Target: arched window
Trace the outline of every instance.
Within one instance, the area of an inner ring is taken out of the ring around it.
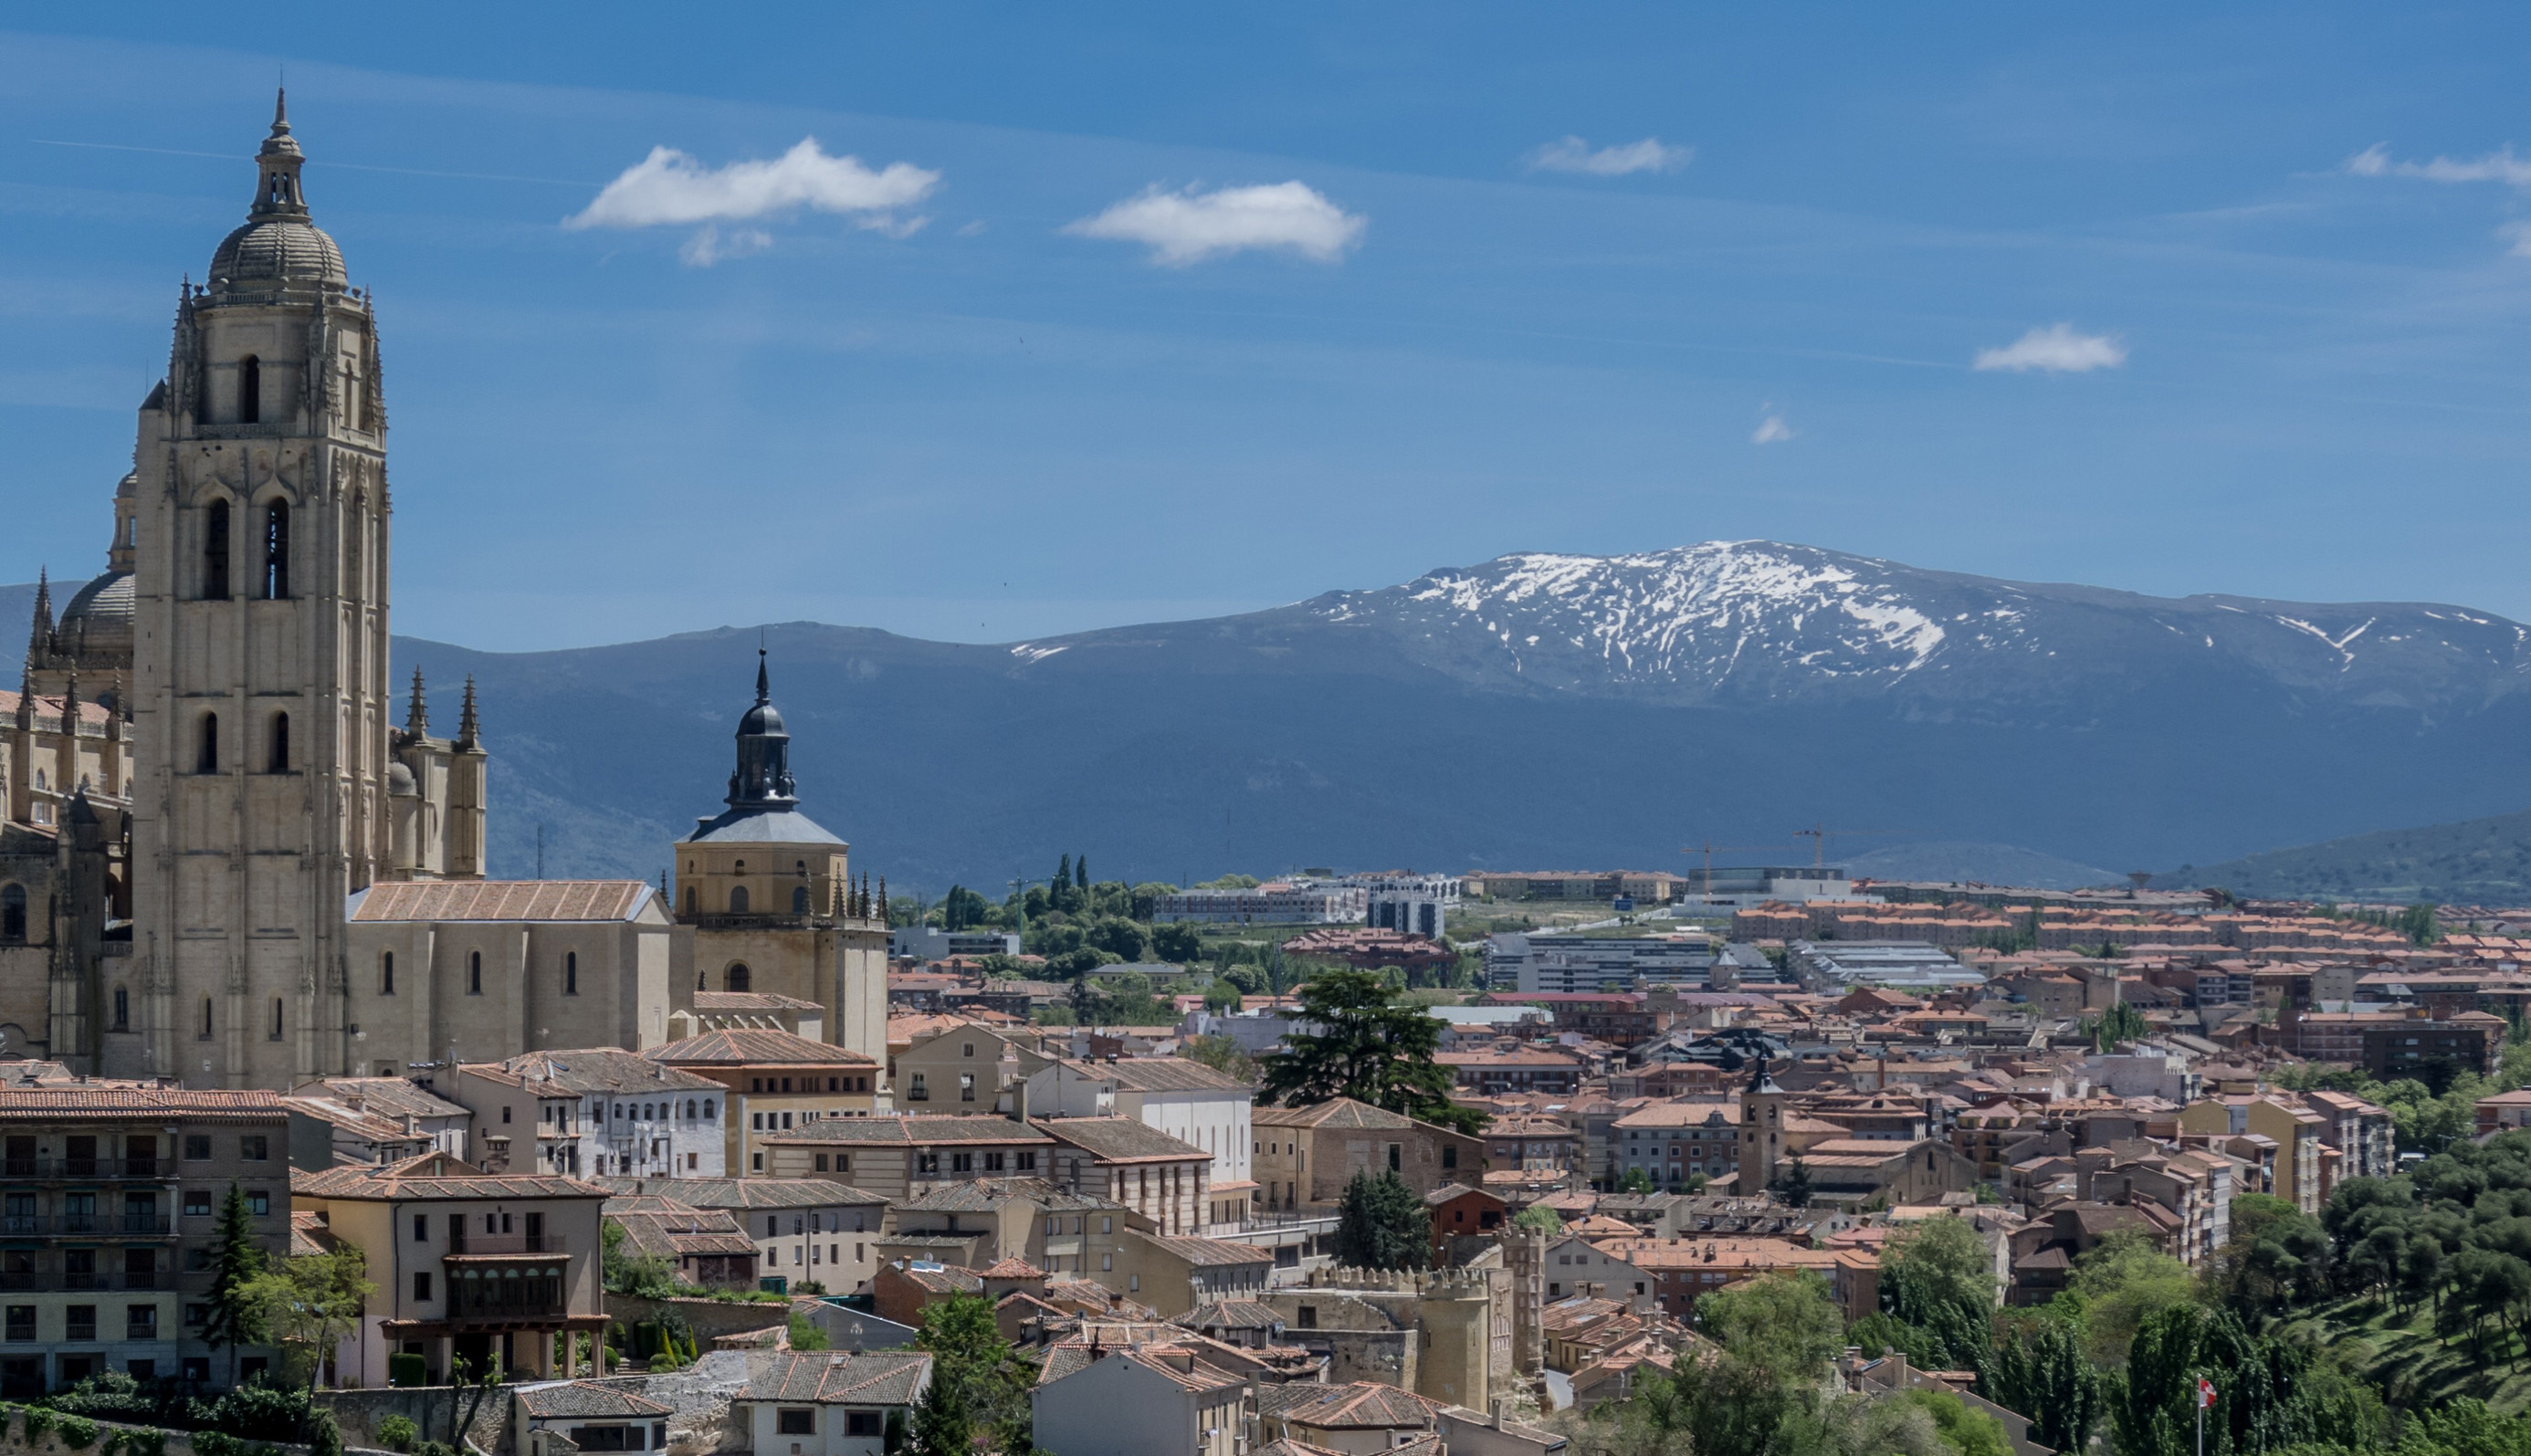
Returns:
[[[695,1099],[689,1098],[685,1104],[685,1119],[692,1120],[697,1116],[697,1104]]]
[[[231,507],[226,499],[218,499],[209,505],[205,521],[203,552],[203,572],[201,595],[203,599],[227,599],[231,593]]]
[[[806,915],[810,908],[810,891],[805,885],[794,888],[792,899],[792,913],[796,915]]]
[[[565,960],[564,994],[577,995],[577,952],[566,952]]]
[[[380,994],[387,995],[395,995],[395,964],[393,952],[386,952],[381,954],[379,982]]]
[[[705,1119],[712,1119],[716,1114],[715,1109],[716,1105],[714,1099],[707,1099],[703,1102],[703,1115]]]
[[[286,501],[274,499],[265,506],[262,570],[258,594],[267,599],[287,599],[290,595],[289,558],[290,554],[290,508]]]
[[[0,888],[0,943],[24,944],[28,935],[27,893],[23,886],[12,884]]]
[[[196,772],[199,774],[215,774],[220,771],[218,730],[218,721],[215,713],[204,713],[199,722]]]
[[[746,992],[752,989],[752,974],[749,967],[742,963],[737,963],[730,966],[725,974],[725,988],[732,992]]]
[[[243,423],[260,423],[260,364],[257,357],[250,355],[241,360],[238,365],[239,421]]]
[[[729,909],[731,914],[747,914],[750,907],[749,892],[745,886],[735,886],[730,893]]]
[[[469,994],[481,994],[481,953],[477,951],[469,953]]]
[[[214,1036],[213,1009],[212,998],[206,995],[200,999],[199,1037],[206,1040]]]
[[[120,1032],[129,1031],[129,995],[128,988],[118,985],[113,991],[113,1030]]]
[[[690,916],[697,913],[699,901],[698,889],[690,884],[686,887],[685,898],[685,911]]]
[[[267,772],[286,775],[291,769],[290,720],[287,712],[276,712],[272,716],[267,745],[268,754]]]
[[[37,768],[34,773],[34,788],[38,791],[42,791],[49,787],[45,769]]]
[[[274,997],[271,1001],[271,1016],[268,1039],[277,1041],[284,1038],[284,1030],[285,1003],[282,997]]]

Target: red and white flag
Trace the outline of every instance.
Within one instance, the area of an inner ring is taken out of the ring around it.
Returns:
[[[2197,1405],[2200,1410],[2210,1408],[2215,1404],[2216,1388],[2209,1380],[2202,1377],[2197,1381]]]

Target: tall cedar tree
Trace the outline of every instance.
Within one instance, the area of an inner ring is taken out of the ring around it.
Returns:
[[[208,1349],[229,1348],[232,1385],[236,1383],[240,1345],[263,1342],[266,1336],[259,1323],[260,1309],[248,1287],[265,1268],[265,1256],[254,1240],[251,1212],[241,1187],[233,1181],[221,1209],[215,1233],[214,1276],[201,1337]]]
[[[1347,1266],[1388,1270],[1422,1268],[1428,1263],[1431,1250],[1431,1215],[1422,1198],[1394,1172],[1382,1171],[1376,1177],[1367,1169],[1356,1171],[1342,1195],[1335,1237],[1337,1260]]]
[[[992,1449],[1014,1453],[1031,1451],[1031,1389],[1035,1369],[1016,1359],[997,1326],[991,1305],[979,1296],[960,1295],[926,1307],[916,1344],[934,1358],[932,1384],[915,1419],[916,1445],[925,1456],[966,1456],[975,1435],[985,1435]]]
[[[1774,1191],[1786,1206],[1798,1209],[1807,1208],[1813,1201],[1814,1187],[1811,1177],[1800,1155],[1797,1151],[1792,1157],[1789,1170],[1778,1178]]]
[[[1322,972],[1300,988],[1297,1020],[1321,1026],[1321,1035],[1287,1034],[1283,1051],[1267,1063],[1262,1091],[1267,1101],[1298,1108],[1344,1096],[1474,1136],[1484,1126],[1484,1113],[1451,1103],[1452,1073],[1435,1062],[1439,1025],[1420,1007],[1394,1003],[1395,991],[1377,974],[1349,968]]]

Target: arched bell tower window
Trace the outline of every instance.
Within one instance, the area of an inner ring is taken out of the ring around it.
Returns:
[[[27,893],[23,886],[11,884],[0,888],[0,943],[24,944],[28,933]]]
[[[218,721],[216,713],[204,713],[199,722],[196,772],[199,774],[217,774],[220,770]]]
[[[291,771],[290,718],[286,712],[275,712],[272,716],[267,746],[268,752],[267,772],[275,774],[285,774]]]
[[[238,365],[238,419],[241,423],[260,423],[260,364],[257,357],[250,355],[241,360]]]
[[[794,888],[792,899],[792,913],[796,915],[807,915],[810,909],[810,891],[805,885]]]
[[[699,892],[695,886],[690,885],[685,888],[685,912],[690,916],[697,914],[699,902]]]
[[[752,974],[750,968],[742,963],[733,963],[725,973],[725,989],[731,992],[746,992],[752,990]]]
[[[275,499],[265,506],[262,561],[258,594],[266,599],[287,599],[290,595],[290,509],[286,501]]]
[[[214,500],[208,508],[205,522],[201,597],[205,599],[227,599],[231,593],[231,508],[227,499]]]
[[[745,886],[732,887],[730,894],[729,911],[735,915],[749,913],[750,905],[749,892]]]

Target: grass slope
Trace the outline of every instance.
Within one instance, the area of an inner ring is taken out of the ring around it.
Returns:
[[[2479,819],[2372,833],[2263,853],[2206,867],[2186,867],[2153,880],[2158,887],[2221,886],[2248,896],[2512,905],[2531,902],[2531,810]]]
[[[2465,1328],[2447,1336],[2437,1336],[2432,1306],[2399,1312],[2369,1296],[2321,1305],[2283,1320],[2275,1332],[2283,1337],[2310,1340],[2316,1349],[2344,1361],[2352,1370],[2381,1386],[2389,1402],[2407,1409],[2429,1408],[2457,1398],[2474,1397],[2503,1413],[2518,1414],[2531,1409],[2531,1368],[2526,1368],[2524,1341],[2490,1321],[2483,1333],[2483,1352]]]

